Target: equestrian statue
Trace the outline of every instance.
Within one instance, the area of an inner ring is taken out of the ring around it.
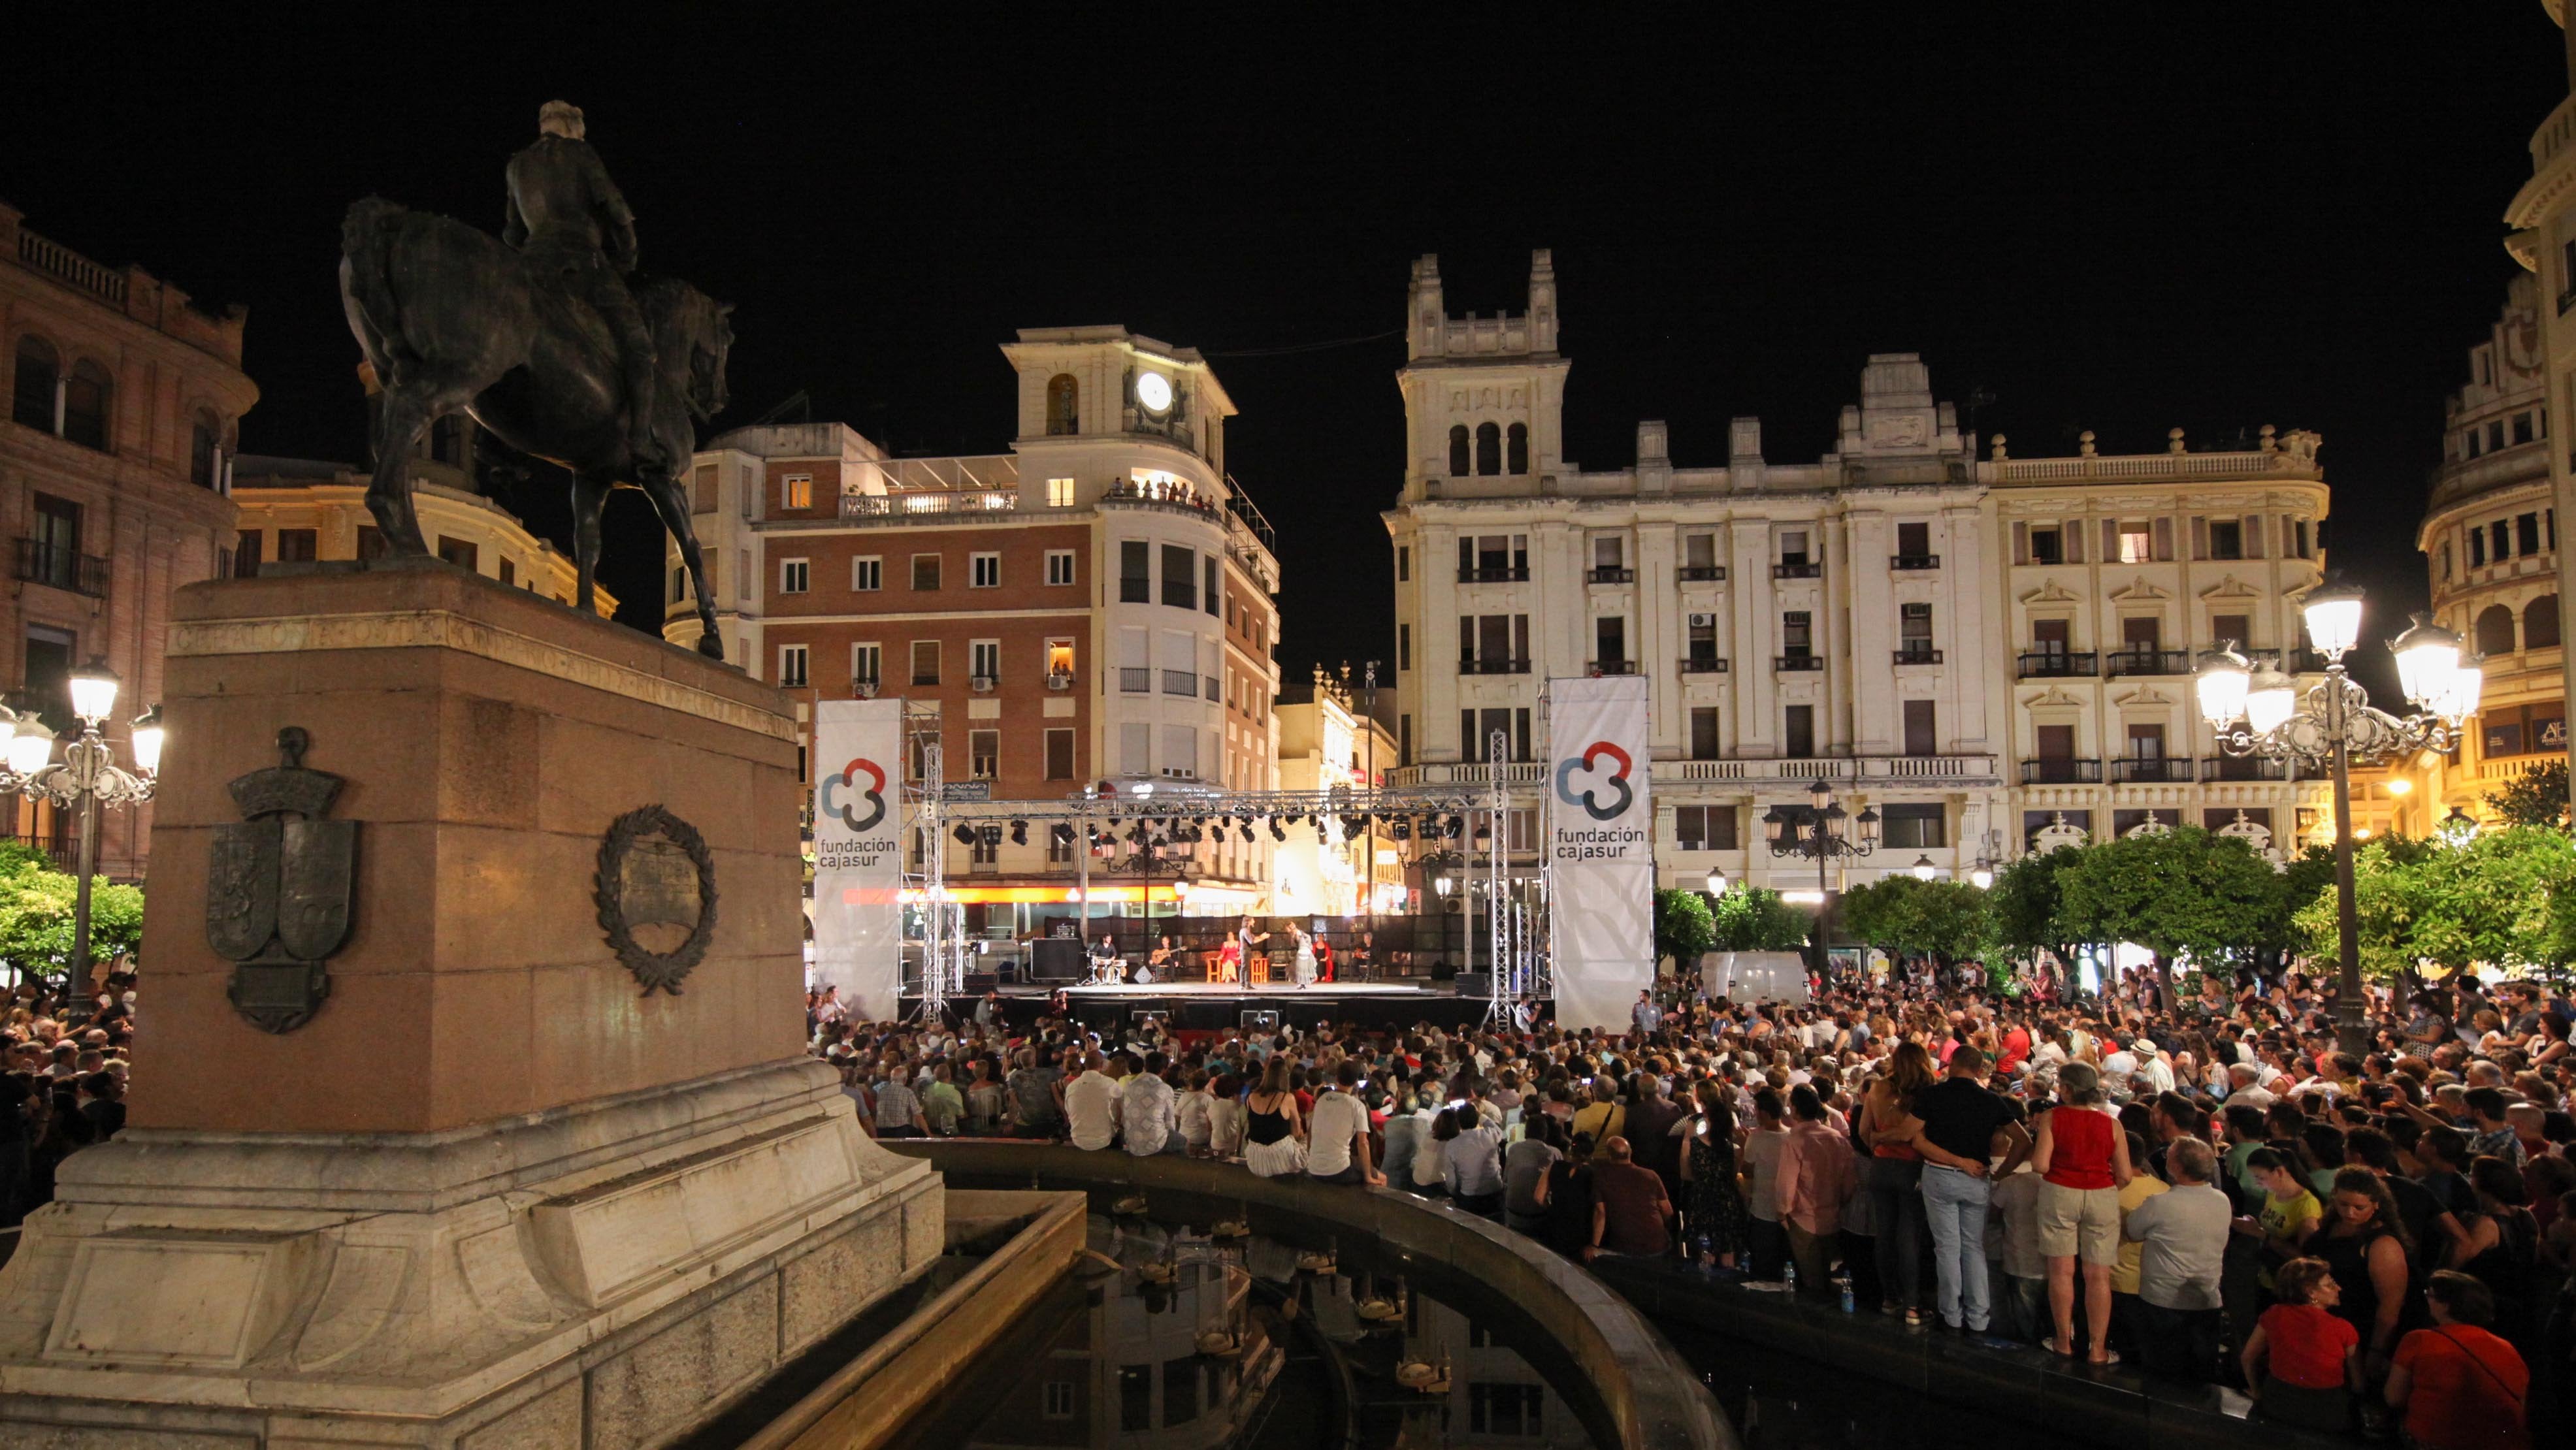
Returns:
[[[507,163],[507,224],[499,240],[463,223],[370,197],[353,205],[344,221],[340,281],[345,313],[379,385],[378,453],[367,503],[391,553],[425,557],[407,464],[414,441],[431,420],[461,410],[512,449],[560,464],[571,473],[579,609],[592,609],[604,502],[613,487],[634,486],[649,496],[679,550],[696,596],[702,655],[723,658],[684,476],[696,444],[695,425],[725,408],[730,308],[676,279],[652,279],[630,288],[638,257],[633,215],[585,135],[582,111],[556,100],[539,112],[540,137]]]

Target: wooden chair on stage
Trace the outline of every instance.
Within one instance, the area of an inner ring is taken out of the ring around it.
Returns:
[[[1270,979],[1271,960],[1267,953],[1257,951],[1250,954],[1246,960],[1247,986],[1266,986]]]

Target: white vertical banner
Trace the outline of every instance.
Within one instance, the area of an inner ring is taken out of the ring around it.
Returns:
[[[815,714],[815,985],[837,986],[851,1017],[890,1021],[899,1015],[903,824],[901,787],[903,760],[902,699],[819,701]]]
[[[1549,911],[1556,1022],[1568,1029],[1631,1030],[1637,993],[1653,986],[1655,962],[1652,932],[1653,810],[1649,798],[1650,750],[1647,678],[1641,676],[1550,679],[1548,685],[1547,833],[1549,857]]]

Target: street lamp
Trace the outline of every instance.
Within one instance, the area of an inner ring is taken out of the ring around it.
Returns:
[[[1774,857],[1803,856],[1817,862],[1819,909],[1813,940],[1817,981],[1826,980],[1828,967],[1824,929],[1830,904],[1826,864],[1836,857],[1865,857],[1877,850],[1880,818],[1874,808],[1867,808],[1852,818],[1836,800],[1829,784],[1819,777],[1810,787],[1810,804],[1775,806],[1763,818],[1773,829],[1768,848]],[[1857,829],[1849,837],[1844,834],[1844,821],[1852,821]]]
[[[2443,819],[2435,824],[2434,831],[2444,843],[2454,848],[2464,848],[2473,841],[2479,830],[2478,822],[2462,812],[2455,804]]]
[[[1707,873],[1706,880],[1707,893],[1712,896],[1723,895],[1728,886],[1728,880],[1722,868],[1713,868]]]
[[[2416,617],[2416,623],[2392,642],[2402,689],[2419,713],[2398,717],[2371,707],[2366,690],[2350,679],[2342,659],[2358,644],[2363,603],[2361,592],[2331,583],[2309,592],[2302,606],[2311,643],[2326,660],[2326,679],[2299,698],[2294,682],[2274,668],[2252,669],[2227,640],[2198,673],[2198,701],[2223,753],[2330,767],[2333,794],[2339,938],[2339,989],[2335,1012],[2341,1048],[2357,1057],[2368,1050],[2358,958],[2349,769],[2355,759],[2366,764],[2415,751],[2447,751],[2478,702],[2483,679],[2475,659],[2462,660],[2459,636]]]
[[[1917,880],[1929,882],[1934,879],[1937,873],[1937,867],[1927,855],[1921,855],[1911,868],[1911,873]]]
[[[69,673],[68,688],[73,711],[82,724],[80,734],[66,745],[61,764],[48,764],[55,737],[32,712],[17,714],[0,707],[0,722],[9,725],[5,769],[0,769],[0,790],[77,813],[79,839],[75,901],[75,934],[68,980],[73,989],[84,989],[90,962],[92,878],[96,869],[98,813],[101,806],[136,806],[152,798],[165,732],[157,705],[132,721],[131,740],[139,775],[116,766],[113,748],[101,735],[101,726],[114,709],[120,681],[101,661],[95,661]]]

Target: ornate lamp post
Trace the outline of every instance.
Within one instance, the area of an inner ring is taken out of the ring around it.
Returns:
[[[2361,591],[2330,583],[2310,592],[2302,605],[2310,641],[2327,662],[2325,679],[2300,698],[2293,678],[2268,665],[2256,670],[2226,640],[2197,675],[2199,705],[2223,752],[2330,768],[2333,795],[2339,940],[2337,1029],[2342,1049],[2357,1056],[2368,1050],[2358,958],[2349,767],[2418,751],[2449,750],[2465,717],[2475,712],[2483,684],[2476,660],[2462,660],[2459,636],[2421,619],[2391,643],[2403,692],[2420,711],[2402,718],[2371,707],[2366,690],[2350,679],[2342,659],[2358,643],[2363,607]]]
[[[75,906],[75,937],[68,981],[76,989],[85,983],[90,962],[91,894],[96,865],[98,814],[101,806],[134,806],[152,798],[164,735],[157,706],[132,723],[132,744],[139,775],[116,766],[113,748],[101,735],[101,726],[113,711],[120,683],[117,676],[96,660],[70,673],[68,683],[73,712],[81,721],[81,734],[66,745],[62,763],[49,763],[55,737],[32,712],[22,715],[0,709],[0,722],[9,725],[5,768],[0,768],[0,790],[76,812],[79,837]]]
[[[1880,818],[1874,808],[1866,808],[1856,817],[1849,816],[1826,781],[1820,778],[1811,785],[1809,806],[1775,806],[1763,818],[1773,829],[1768,848],[1773,857],[1803,856],[1817,861],[1819,908],[1814,940],[1815,971],[1818,982],[1827,978],[1829,964],[1824,930],[1831,898],[1826,874],[1829,861],[1839,857],[1861,858],[1876,852]],[[1853,835],[1844,835],[1844,821],[1851,820],[1857,828]]]

